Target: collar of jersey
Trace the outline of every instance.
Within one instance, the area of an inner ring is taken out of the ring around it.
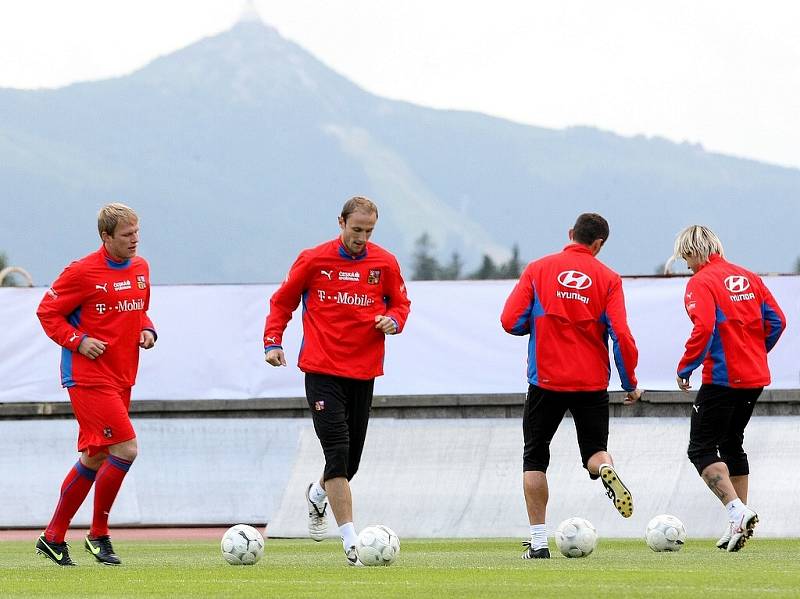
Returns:
[[[130,264],[130,259],[127,259],[121,262],[116,261],[112,258],[103,245],[101,249],[102,254],[106,263],[110,268],[119,270],[127,268]]]
[[[340,240],[338,242],[338,251],[340,256],[347,259],[356,261],[366,258],[367,254],[367,249],[366,245],[362,252],[357,255],[353,255],[348,252]]]
[[[563,251],[569,251],[582,252],[587,253],[591,255],[591,250],[588,246],[575,242],[569,244],[565,246]]]
[[[720,255],[716,253],[711,253],[713,254],[709,254],[708,261],[700,266],[697,272],[699,272],[711,264],[714,264],[723,261],[723,259]]]

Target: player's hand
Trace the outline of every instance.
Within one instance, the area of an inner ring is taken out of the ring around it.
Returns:
[[[375,316],[375,328],[387,335],[397,334],[397,326],[395,322],[391,317],[383,315]]]
[[[628,392],[623,402],[624,405],[631,405],[636,403],[643,396],[645,391],[641,389],[637,388],[632,391]]]
[[[283,350],[278,348],[273,348],[268,351],[265,356],[265,361],[269,364],[276,367],[281,366],[286,366],[287,364]]]
[[[108,343],[88,336],[83,338],[78,347],[78,352],[93,361],[103,354]]]
[[[139,347],[145,349],[149,349],[153,347],[156,341],[155,337],[152,331],[148,330],[143,330],[140,332]]]
[[[687,392],[692,388],[690,384],[689,378],[683,378],[677,375],[676,379],[678,386],[682,391]]]

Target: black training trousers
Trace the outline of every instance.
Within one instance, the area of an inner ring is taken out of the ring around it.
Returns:
[[[374,379],[360,380],[322,374],[306,373],[305,378],[306,395],[316,433],[320,441],[326,460],[323,476],[324,481],[341,476],[351,480],[358,470],[365,440],[373,396]]]

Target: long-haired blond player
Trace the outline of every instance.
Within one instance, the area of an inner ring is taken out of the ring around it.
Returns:
[[[693,404],[688,452],[689,458],[709,488],[728,510],[728,526],[716,546],[731,552],[740,550],[753,532],[758,520],[756,512],[747,505],[749,462],[743,448],[744,431],[763,388],[771,382],[767,354],[777,342],[785,327],[785,316],[772,295],[758,275],[725,259],[722,243],[709,227],[693,225],[683,230],[676,239],[673,255],[667,265],[679,258],[683,258],[694,274],[688,281],[684,298],[685,309],[694,326],[677,369],[677,384],[685,392],[691,388],[690,378],[696,367],[703,366],[702,383]]]

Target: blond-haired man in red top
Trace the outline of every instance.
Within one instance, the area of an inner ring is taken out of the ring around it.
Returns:
[[[41,300],[37,313],[46,334],[62,347],[61,382],[68,392],[79,427],[78,446],[81,456],[63,482],[60,498],[51,522],[36,543],[36,551],[62,566],[74,566],[64,537],[70,522],[94,484],[95,489],[92,525],[84,541],[85,549],[101,563],[115,566],[121,563],[111,544],[108,528],[108,517],[119,489],[138,452],[136,436],[128,414],[131,392],[138,369],[139,349],[151,349],[156,341],[155,329],[147,314],[150,297],[149,263],[137,255],[139,239],[139,220],[135,212],[124,204],[113,203],[103,207],[98,213],[98,230],[103,244],[97,251],[68,265]]]

